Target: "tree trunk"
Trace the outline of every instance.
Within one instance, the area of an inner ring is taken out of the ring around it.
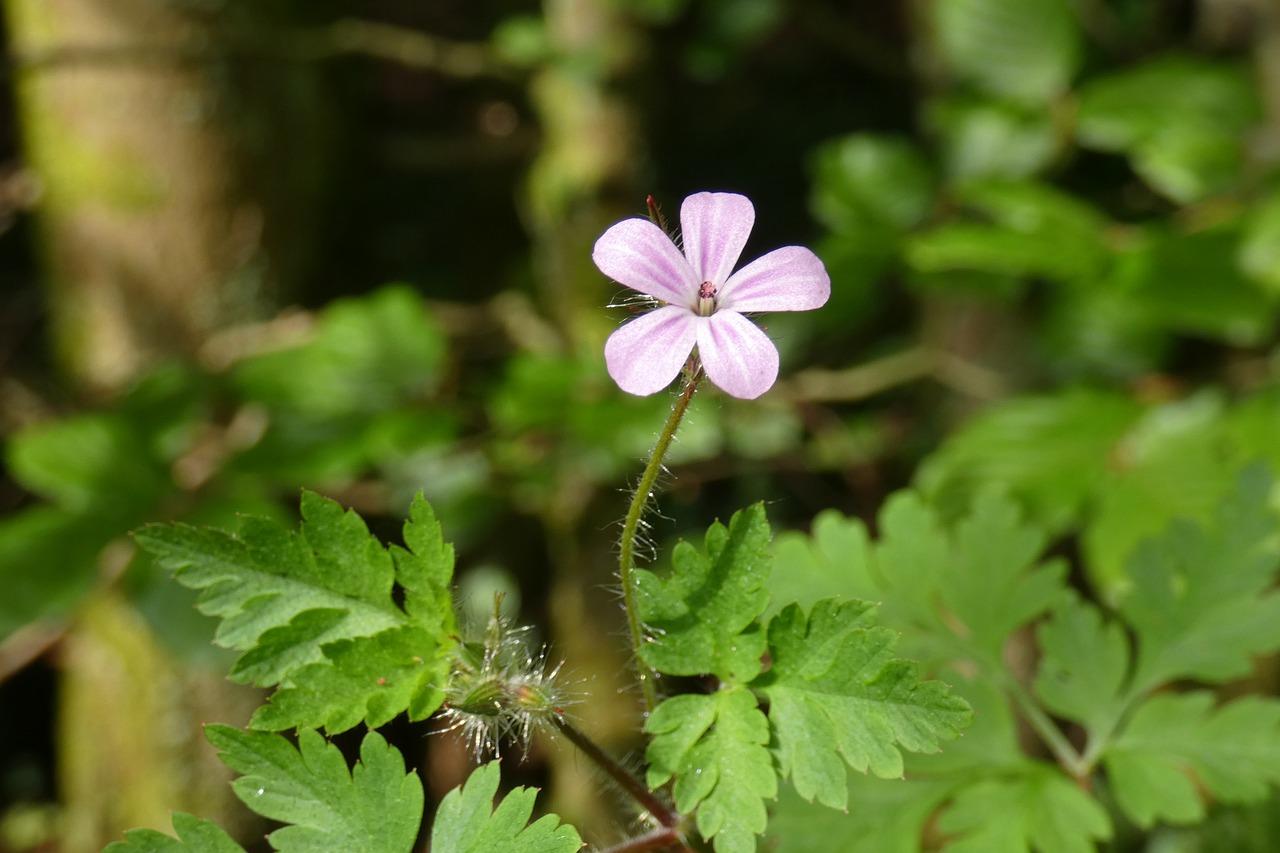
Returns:
[[[267,58],[247,37],[263,38],[287,0],[218,4],[158,0],[4,0],[12,55],[19,69],[15,90],[27,166],[39,184],[38,249],[45,276],[52,347],[70,388],[85,400],[108,400],[162,357],[194,357],[213,330],[271,312],[277,287],[298,269],[309,227],[302,187],[314,187],[322,152],[313,133],[304,145],[291,145],[319,102],[310,68]],[[76,615],[56,656],[62,668],[58,730],[59,782],[66,817],[62,853],[99,850],[129,827],[149,826],[169,831],[172,808],[215,819],[248,814],[233,798],[225,771],[204,739],[200,724],[215,719],[244,725],[257,696],[225,681],[225,674],[190,670],[169,656],[137,611],[117,590],[103,589]],[[290,216],[281,216],[281,199],[299,205]]]

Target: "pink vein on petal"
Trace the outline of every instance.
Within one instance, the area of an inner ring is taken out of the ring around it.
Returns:
[[[739,194],[703,192],[688,196],[682,204],[680,217],[684,252],[697,277],[697,284],[707,280],[718,286],[727,280],[739,258],[754,224],[754,208],[749,199]]]
[[[677,247],[661,229],[648,220],[633,217],[614,224],[596,241],[592,255],[594,263],[608,277],[636,291],[673,304],[692,305],[700,281]]]
[[[734,273],[720,290],[719,303],[721,307],[741,312],[810,310],[822,306],[830,297],[831,283],[822,261],[810,250],[799,246],[787,246],[767,253]]]
[[[778,375],[779,357],[776,347],[766,334],[750,320],[735,311],[721,309],[709,317],[701,318],[697,326],[697,343],[701,361],[708,378],[717,386],[732,396],[744,399],[753,399],[760,396],[773,385]]]
[[[697,317],[684,307],[665,306],[631,320],[612,333],[605,343],[604,351],[608,372],[623,391],[640,396],[650,395],[665,388],[677,376],[692,350],[696,336]]]

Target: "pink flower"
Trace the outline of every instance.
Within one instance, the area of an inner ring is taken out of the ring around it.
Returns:
[[[666,388],[681,371],[695,345],[707,377],[730,396],[755,399],[775,384],[780,359],[774,343],[744,312],[808,310],[822,306],[830,295],[830,279],[822,263],[811,250],[794,245],[777,249],[733,272],[755,220],[751,201],[740,194],[703,192],[685,198],[680,211],[683,253],[658,226],[643,218],[630,218],[613,225],[596,241],[592,259],[602,272],[619,283],[665,304],[622,325],[605,343],[607,371],[625,392],[646,396]]]

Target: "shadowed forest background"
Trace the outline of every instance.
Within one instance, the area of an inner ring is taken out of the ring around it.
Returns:
[[[383,539],[394,539],[413,494],[423,491],[458,551],[459,598],[482,621],[495,590],[591,693],[573,713],[619,755],[640,749],[612,571],[626,492],[670,405],[669,395],[628,397],[604,373],[602,341],[628,315],[623,292],[590,263],[593,240],[654,197],[673,221],[686,194],[709,189],[749,195],[758,215],[744,259],[793,242],[813,247],[832,274],[832,300],[820,311],[762,319],[783,355],[779,384],[757,403],[704,392],[682,431],[651,535],[660,547],[762,499],[775,530],[802,529],[825,508],[872,520],[889,492],[912,485],[952,517],[989,490],[1009,494],[1104,605],[1125,594],[1129,553],[1178,518],[1209,519],[1248,463],[1280,467],[1280,403],[1275,346],[1280,284],[1280,8],[1269,0],[473,0],[4,0],[4,85],[0,87],[0,778],[0,851],[96,851],[132,826],[166,827],[174,808],[217,819],[252,840],[265,831],[233,798],[199,724],[244,723],[259,694],[225,679],[228,663],[189,594],[134,550],[127,532],[150,520],[231,526],[238,513],[290,520],[304,486],[359,510]],[[1273,794],[1260,805],[1213,808],[1204,822],[1119,828],[1108,850],[1280,850],[1280,805]],[[541,806],[604,838],[627,820],[588,769],[553,743],[538,742],[508,781],[543,786]],[[437,800],[466,776],[470,759],[459,741],[402,722],[388,732]],[[1220,688],[1222,695],[1277,693],[1275,657],[1260,657],[1251,675]]]

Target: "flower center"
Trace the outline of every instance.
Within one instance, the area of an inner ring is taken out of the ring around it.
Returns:
[[[699,286],[696,311],[699,316],[709,316],[715,312],[716,308],[716,297],[717,289],[710,281],[705,281]]]

